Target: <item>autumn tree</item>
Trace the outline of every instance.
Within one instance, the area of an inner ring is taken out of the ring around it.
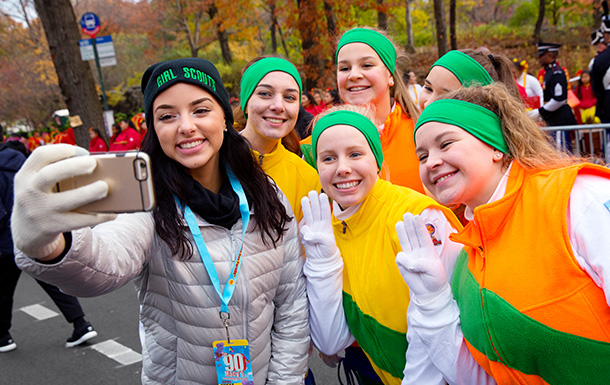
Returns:
[[[271,51],[274,55],[278,53],[277,44],[277,38],[276,31],[279,35],[285,56],[290,61],[290,54],[286,44],[286,42],[279,19],[279,11],[276,0],[267,0],[266,3],[270,18],[269,30],[270,34],[271,44]],[[330,0],[324,0],[327,1],[332,1]]]
[[[227,30],[224,24],[216,6],[213,1],[207,8],[207,12],[211,21],[214,25],[215,30],[217,39],[220,45],[221,50],[223,59],[224,59],[225,63],[230,64],[232,63],[232,58],[231,51],[229,46]]]
[[[76,128],[75,133],[78,144],[84,147],[88,147],[89,139],[87,128],[92,127],[104,127],[102,115],[102,110],[92,73],[87,63],[82,61],[79,49],[80,30],[71,4],[69,0],[34,0],[36,10],[43,26],[63,97],[71,115],[79,115],[84,125]]]
[[[447,40],[446,31],[444,9],[444,5],[443,0],[434,0],[434,13],[436,29],[437,37],[437,46],[439,58],[443,55],[448,52]]]
[[[151,5],[155,13],[162,21],[167,30],[174,31],[174,35],[180,39],[186,38],[191,56],[197,57],[200,50],[205,48],[213,42],[218,42],[224,62],[230,65],[233,61],[233,56],[229,38],[240,39],[242,34],[246,31],[252,32],[251,27],[257,14],[254,10],[257,4],[246,0],[227,1],[217,0],[153,0]]]
[[[377,0],[377,27],[381,30],[387,31],[388,27],[388,23],[387,6],[384,2],[384,0]]]
[[[10,123],[21,121],[32,127],[37,127],[46,123],[52,114],[59,106],[63,106],[56,73],[47,48],[44,33],[37,18],[32,19],[20,13],[10,17],[0,12],[0,119]]]
[[[272,53],[277,53],[277,44],[276,31],[278,27],[278,24],[276,10],[276,0],[267,0],[267,4],[268,10],[270,14],[270,23],[269,30],[271,38]],[[287,51],[286,53],[287,57],[288,55]]]
[[[158,12],[166,12],[166,15],[175,22],[186,36],[191,55],[193,57],[197,57],[200,49],[215,41],[214,35],[210,34],[202,33],[202,28],[206,21],[206,9],[209,1],[202,2],[196,1],[175,0],[169,1],[157,2],[163,5],[159,7]]]
[[[449,9],[450,39],[450,43],[452,51],[457,49],[457,43],[456,22],[457,24],[456,17],[457,19],[456,12],[456,0],[449,0]]]
[[[298,10],[298,27],[301,37],[301,43],[303,59],[303,68],[306,76],[304,80],[306,89],[322,84],[324,80],[324,70],[329,67],[325,62],[329,60],[329,54],[325,49],[326,34],[323,33],[320,24],[321,17],[318,11],[317,2],[312,0],[297,0]]]
[[[405,8],[405,21],[406,27],[407,43],[405,48],[408,53],[416,53],[415,47],[413,30],[413,26],[411,12],[411,4],[412,0],[404,0]]]
[[[334,6],[335,0],[323,0],[324,14],[325,14],[327,30],[327,35],[330,37],[335,37],[338,32],[337,27],[337,23],[336,18],[334,12]]]
[[[544,0],[538,0],[539,2],[538,17],[535,25],[534,32],[532,37],[534,42],[538,42],[540,40],[540,36],[542,25],[544,20],[545,12],[545,5],[546,1]]]

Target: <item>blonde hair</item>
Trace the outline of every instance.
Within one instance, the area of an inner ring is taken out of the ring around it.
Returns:
[[[404,112],[415,122],[419,116],[420,112],[414,101],[411,98],[408,93],[408,89],[403,80],[403,71],[399,67],[399,63],[402,61],[409,61],[409,58],[403,49],[395,44],[393,40],[388,35],[386,31],[371,27],[366,26],[362,27],[353,27],[356,28],[363,28],[375,31],[381,34],[389,40],[395,48],[397,55],[395,66],[395,70],[392,76],[394,81],[394,85],[390,87],[390,96],[402,107]],[[338,43],[342,35],[339,35],[336,42]]]
[[[516,159],[524,168],[532,170],[545,170],[563,167],[584,161],[585,160],[557,151],[551,143],[550,137],[542,130],[540,126],[529,117],[521,102],[512,95],[503,83],[495,83],[484,87],[476,86],[459,89],[442,95],[439,99],[456,99],[479,105],[495,113],[501,121],[503,135],[510,151],[505,156],[505,165]]]

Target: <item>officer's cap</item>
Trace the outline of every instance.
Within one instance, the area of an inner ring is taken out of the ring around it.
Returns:
[[[560,44],[552,43],[538,42],[537,45],[538,56],[540,56],[546,53],[547,52],[558,52],[560,47],[563,46]]]

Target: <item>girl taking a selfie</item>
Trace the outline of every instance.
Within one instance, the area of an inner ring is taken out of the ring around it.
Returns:
[[[118,215],[80,213],[73,211],[83,204],[103,198],[108,194],[108,183],[99,181],[76,190],[52,193],[51,188],[58,180],[92,172],[96,163],[86,152],[72,146],[46,146],[32,155],[16,177],[12,231],[19,254],[17,261],[21,268],[40,279],[56,284],[65,292],[83,296],[102,295],[134,280],[140,303],[140,320],[144,329],[142,383],[179,383],[217,384],[227,380],[224,376],[238,351],[241,355],[238,375],[242,383],[271,384],[301,384],[307,369],[307,353],[309,346],[308,310],[302,266],[304,259],[289,204],[256,163],[246,142],[233,127],[233,117],[228,95],[215,67],[205,59],[187,58],[158,63],[147,69],[141,81],[149,131],[142,148],[152,158],[157,206],[152,213],[135,213]]]

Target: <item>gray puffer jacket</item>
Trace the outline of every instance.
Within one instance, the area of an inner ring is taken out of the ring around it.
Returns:
[[[141,306],[140,318],[145,330],[142,379],[143,384],[217,384],[212,342],[226,339],[226,333],[219,317],[220,301],[193,243],[195,255],[185,262],[171,255],[168,246],[156,235],[152,215],[144,213],[120,215],[113,221],[88,229],[73,231],[70,251],[59,263],[52,265],[41,264],[19,252],[16,259],[20,268],[37,278],[58,286],[67,293],[79,296],[96,296],[112,291],[134,279]],[[302,384],[307,368],[309,341],[308,308],[305,279],[302,273],[304,258],[298,238],[296,220],[291,221],[287,232],[276,248],[266,246],[259,231],[255,230],[256,216],[252,213],[244,242],[243,259],[234,294],[229,304],[231,339],[248,339],[255,384]],[[222,291],[241,243],[242,225],[241,219],[229,230],[196,217],[219,276]]]

